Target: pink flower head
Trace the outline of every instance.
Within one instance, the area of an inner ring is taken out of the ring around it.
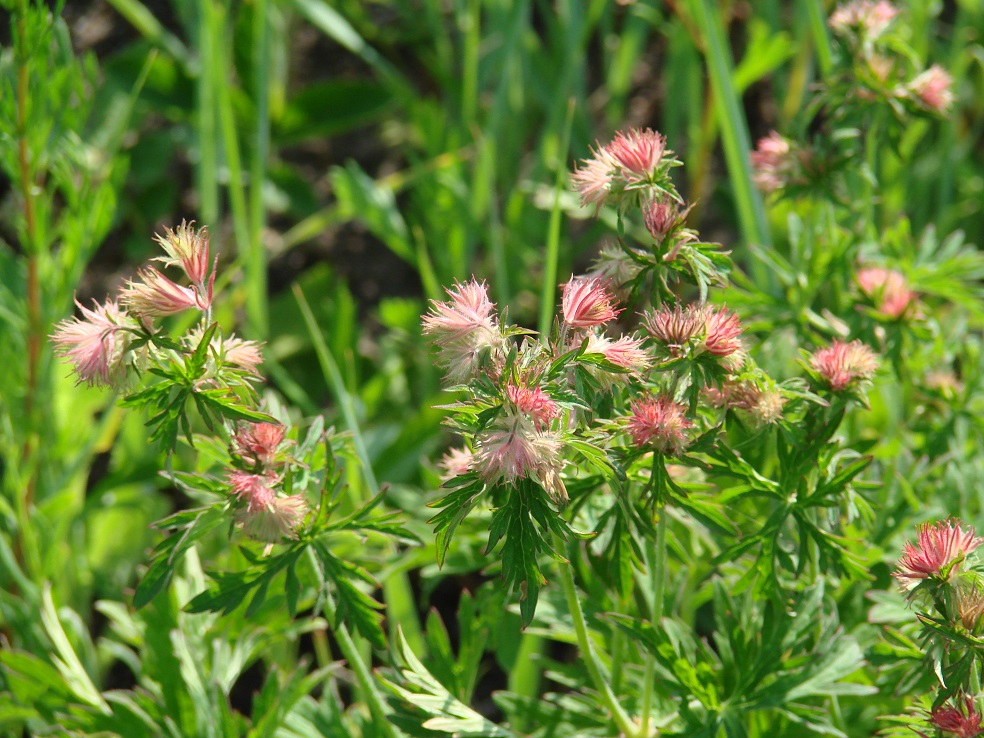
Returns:
[[[703,344],[706,351],[718,357],[725,357],[740,352],[743,347],[741,339],[742,327],[737,314],[729,311],[724,307],[709,309],[705,314],[705,336]]]
[[[886,0],[853,0],[845,4],[839,5],[829,19],[828,24],[832,31],[843,36],[860,33],[872,39],[880,35],[890,24],[898,14],[898,9]]]
[[[861,267],[855,276],[857,282],[862,293],[876,303],[879,312],[888,317],[896,319],[902,316],[915,301],[916,294],[909,289],[907,281],[901,272],[876,266]]]
[[[175,231],[165,227],[165,235],[155,235],[155,239],[168,255],[156,258],[167,266],[180,266],[193,284],[201,286],[214,281],[214,272],[209,278],[209,238],[207,228],[204,227],[197,231],[193,227],[194,223],[182,222]]]
[[[290,496],[274,496],[263,508],[239,510],[235,520],[249,537],[270,543],[275,543],[285,539],[296,539],[298,529],[309,510],[309,506],[303,497],[299,495]]]
[[[759,140],[755,151],[750,153],[751,164],[754,169],[752,179],[756,186],[765,193],[770,193],[781,189],[793,181],[799,168],[799,160],[790,140],[773,131],[767,136]]]
[[[559,468],[560,462],[559,457],[560,447],[559,440],[554,433],[538,432],[530,421],[521,416],[505,416],[492,426],[478,434],[475,439],[476,446],[472,466],[486,481],[513,484],[520,478],[537,478],[541,472]]]
[[[238,499],[246,502],[248,512],[254,512],[267,508],[276,496],[276,492],[273,486],[277,483],[277,476],[270,473],[262,474],[256,474],[239,470],[232,470],[227,477],[232,492]]]
[[[573,277],[564,286],[562,301],[562,311],[565,322],[571,327],[583,328],[601,325],[615,318],[621,310],[613,308],[614,298],[597,278]]]
[[[693,427],[693,423],[688,419],[686,407],[672,401],[669,397],[659,396],[632,401],[632,414],[628,421],[628,430],[638,448],[651,447],[665,455],[678,456],[689,443],[687,430]]]
[[[892,573],[898,580],[900,589],[904,591],[910,590],[922,580],[930,578],[942,578],[947,580],[967,555],[978,547],[984,540],[977,536],[973,527],[962,531],[960,521],[948,520],[930,524],[917,525],[918,543],[914,545],[907,541],[903,548],[903,556],[897,561],[898,570]]]
[[[643,130],[631,129],[625,132],[617,132],[612,142],[606,147],[609,155],[622,170],[622,175],[630,185],[650,183],[661,166],[666,148],[666,138],[659,133],[647,128]]]
[[[229,337],[222,340],[219,349],[219,354],[223,362],[256,375],[258,366],[262,361],[261,342],[241,339],[231,334]]]
[[[833,391],[845,390],[851,384],[869,379],[877,369],[878,363],[876,356],[866,344],[858,340],[846,343],[836,340],[829,346],[818,350],[810,358],[811,366],[828,384]]]
[[[558,406],[551,398],[538,387],[531,388],[521,387],[511,384],[507,384],[505,389],[508,400],[521,412],[531,417],[536,429],[540,430],[542,426],[547,425],[551,419],[559,417],[560,413]]]
[[[953,80],[947,71],[938,65],[934,64],[909,83],[909,88],[918,100],[928,109],[938,113],[945,113],[953,104],[955,97],[951,89]]]
[[[582,207],[592,204],[600,206],[610,192],[617,165],[605,147],[600,147],[596,150],[592,149],[593,158],[582,160],[582,164],[576,169],[572,176],[573,187],[580,194]]]
[[[660,343],[666,345],[672,355],[681,355],[683,347],[700,334],[704,329],[707,311],[703,305],[688,305],[685,309],[677,305],[671,309],[663,306],[659,311],[644,315],[644,325],[648,332]]]
[[[277,451],[284,439],[286,431],[286,427],[278,423],[250,423],[241,427],[232,438],[236,453],[246,461],[255,464],[259,463],[269,466],[275,461]]]
[[[432,336],[437,345],[444,345],[467,338],[471,333],[496,330],[494,314],[495,304],[489,299],[485,282],[480,283],[473,277],[471,281],[463,285],[458,283],[452,288],[445,289],[452,300],[443,303],[431,300],[431,310],[423,319],[423,333]]]
[[[930,723],[939,730],[959,738],[975,738],[981,735],[982,730],[981,725],[982,716],[978,713],[974,699],[968,695],[964,695],[962,699],[962,706],[944,705],[932,710],[930,717]]]
[[[125,327],[127,316],[114,301],[110,300],[103,304],[94,303],[94,309],[88,309],[76,301],[77,306],[85,319],[75,317],[64,320],[57,325],[51,339],[55,346],[55,353],[72,363],[79,382],[90,385],[119,386],[123,378],[123,359],[128,341]]]
[[[589,333],[585,354],[601,354],[610,362],[625,372],[618,372],[604,366],[591,363],[584,364],[584,368],[598,383],[602,389],[607,391],[617,384],[639,375],[651,366],[650,354],[642,348],[642,340],[629,336],[624,336],[614,341],[604,336]]]
[[[190,309],[206,310],[210,307],[212,295],[210,286],[205,295],[201,295],[197,290],[177,285],[152,266],[138,271],[138,275],[141,281],[129,281],[126,288],[119,298],[126,306],[142,317],[160,317],[174,314]]]
[[[598,347],[599,352],[603,354],[608,361],[632,374],[638,374],[648,369],[651,365],[649,353],[642,348],[642,340],[631,336],[623,336],[615,341],[605,340],[605,344]]]
[[[446,482],[458,476],[468,473],[472,466],[473,452],[467,448],[452,448],[443,456],[438,465],[442,470],[441,478],[442,482]]]
[[[572,177],[574,187],[581,196],[582,206],[592,203],[600,205],[607,199],[621,200],[622,196],[631,192],[641,194],[653,190],[661,197],[679,198],[668,177],[668,169],[678,163],[665,147],[665,137],[649,129],[630,129],[624,132],[618,132],[609,144],[592,150],[593,157],[582,161],[582,165],[575,171]],[[632,202],[638,203],[640,199],[634,198]]]

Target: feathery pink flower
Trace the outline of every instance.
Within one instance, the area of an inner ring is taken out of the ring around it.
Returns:
[[[432,336],[437,345],[445,345],[465,338],[475,332],[496,330],[494,314],[495,304],[489,299],[485,282],[480,283],[473,277],[471,281],[464,284],[456,283],[453,288],[445,288],[451,300],[444,302],[431,301],[431,312],[423,317],[423,333]]]
[[[222,340],[218,352],[221,359],[224,363],[232,365],[253,374],[258,374],[257,367],[262,361],[261,342],[241,339],[231,334],[229,337]]]
[[[909,83],[909,89],[925,107],[938,113],[945,113],[951,106],[955,99],[952,89],[953,80],[947,71],[938,65],[934,64]]]
[[[663,454],[676,456],[683,452],[689,442],[687,431],[694,426],[687,416],[687,409],[666,396],[658,396],[633,401],[631,405],[632,413],[628,421],[628,430],[638,448],[651,447]]]
[[[156,234],[155,239],[168,255],[156,258],[167,266],[180,266],[193,284],[202,286],[214,280],[214,273],[209,277],[210,258],[209,253],[209,236],[206,226],[196,231],[193,223],[182,222],[175,230],[165,227],[164,235]]]
[[[932,710],[930,717],[930,722],[935,728],[958,738],[976,738],[982,734],[982,716],[978,713],[974,699],[968,695],[964,695],[961,701],[963,706],[958,707],[951,704],[943,705]]]
[[[608,154],[622,170],[622,175],[630,185],[651,183],[654,175],[661,166],[666,148],[666,138],[659,133],[647,128],[642,130],[632,129],[617,133],[611,143],[606,147]]]
[[[476,436],[472,468],[489,482],[512,484],[519,478],[530,478],[555,488],[550,494],[560,494],[556,485],[562,465],[560,457],[560,443],[557,434],[549,432],[538,432],[533,424],[522,416],[507,415]]]
[[[652,199],[644,205],[643,213],[645,227],[657,242],[662,243],[669,233],[681,223],[682,219],[681,211],[675,203],[665,199]]]
[[[608,361],[632,374],[639,374],[651,366],[650,354],[642,348],[642,340],[631,336],[623,336],[614,341],[606,339],[595,350],[603,354]]]
[[[741,339],[742,327],[739,319],[736,313],[729,311],[725,307],[707,309],[704,322],[705,334],[703,345],[708,352],[719,357],[726,357],[740,351],[743,347]]]
[[[91,310],[75,301],[84,318],[75,317],[64,320],[57,325],[51,339],[55,346],[55,353],[71,362],[79,383],[83,382],[89,385],[118,386],[123,378],[122,361],[128,341],[125,327],[127,315],[110,299],[104,304],[95,304]]]
[[[273,485],[277,483],[277,476],[271,473],[256,474],[240,470],[231,470],[226,477],[233,493],[237,498],[246,502],[248,512],[254,512],[266,508],[277,495]]]
[[[948,578],[958,568],[961,561],[984,541],[976,533],[972,527],[962,530],[960,520],[948,520],[917,526],[918,540],[916,546],[907,541],[903,548],[903,554],[897,563],[898,568],[893,574],[898,580],[900,588],[904,591],[911,589],[922,580],[930,578]]]
[[[194,289],[177,285],[152,266],[138,271],[139,281],[129,281],[120,296],[121,302],[141,317],[161,317],[175,314],[188,309],[207,310],[211,303],[211,293],[202,296]]]
[[[507,384],[505,390],[506,397],[519,411],[531,417],[537,430],[548,424],[550,420],[559,417],[560,411],[556,403],[538,387],[530,388]]]
[[[613,307],[614,298],[597,278],[573,277],[564,286],[562,300],[562,312],[564,320],[570,327],[583,328],[601,325],[615,318],[622,311]]]
[[[829,346],[818,350],[810,358],[811,366],[828,384],[833,391],[841,391],[854,383],[870,379],[878,367],[877,357],[868,346],[859,340],[855,340],[848,343],[836,340]]]
[[[625,194],[633,193],[644,195],[647,190],[655,190],[659,197],[669,196],[675,199],[679,199],[668,177],[668,169],[677,164],[671,152],[666,149],[665,137],[650,129],[630,129],[623,132],[618,132],[610,143],[592,150],[592,157],[583,161],[572,176],[573,188],[580,194],[582,206],[592,203],[600,206],[607,198],[620,202]],[[638,203],[640,198],[636,197],[630,201]]]
[[[908,288],[908,283],[904,275],[897,271],[877,266],[865,266],[858,270],[855,277],[861,291],[866,296],[874,301],[879,312],[888,317],[896,319],[902,316],[914,302],[916,297],[915,293]]]
[[[891,3],[886,0],[854,0],[838,6],[828,20],[828,25],[834,33],[844,36],[856,33],[862,33],[867,37],[873,39],[883,33],[898,14],[898,9]]]
[[[268,466],[275,462],[277,450],[283,442],[287,428],[279,423],[261,423],[249,423],[240,427],[233,437],[233,443],[236,453],[246,461],[254,464],[259,463]]]
[[[664,307],[658,311],[648,313],[643,316],[645,329],[659,342],[667,346],[671,354],[679,356],[683,347],[700,334],[704,329],[707,311],[703,305],[688,305],[685,309],[677,305],[672,308]]]
[[[752,178],[755,185],[763,192],[770,193],[783,188],[793,180],[799,166],[799,161],[790,140],[780,135],[776,131],[772,131],[769,135],[759,140],[755,151],[750,152],[751,164],[754,170]]]
[[[462,447],[449,449],[438,463],[438,465],[442,470],[441,478],[442,482],[446,482],[456,477],[467,473],[471,470],[473,457],[473,453],[470,449]]]

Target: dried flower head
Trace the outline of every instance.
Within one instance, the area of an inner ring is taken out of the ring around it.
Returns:
[[[583,328],[601,325],[615,318],[621,310],[615,309],[613,304],[614,298],[600,281],[595,278],[573,277],[564,285],[562,301],[562,312],[565,323],[571,327]]]
[[[938,65],[934,64],[909,83],[909,90],[925,108],[940,114],[947,112],[952,105],[955,99],[952,89],[953,80],[947,71]]]
[[[663,454],[673,456],[679,456],[689,443],[688,430],[694,426],[687,416],[687,409],[666,396],[657,396],[633,401],[631,405],[632,413],[628,420],[628,430],[636,446],[641,448],[650,447]]]
[[[753,169],[753,181],[760,190],[766,193],[774,192],[798,180],[800,169],[799,157],[790,140],[773,131],[767,136],[759,140],[755,151],[750,153],[750,158]]]
[[[979,633],[984,619],[984,588],[978,580],[971,582],[959,582],[954,592],[955,596],[957,614],[964,628],[971,633]]]
[[[876,304],[878,311],[890,318],[897,319],[906,313],[910,306],[914,304],[916,296],[914,292],[909,289],[907,280],[903,274],[897,271],[877,266],[864,266],[854,275],[862,293]]]
[[[233,437],[233,443],[236,453],[248,463],[269,466],[275,462],[277,452],[285,437],[286,427],[278,423],[249,423],[240,427]]]
[[[442,470],[441,478],[442,482],[446,482],[458,476],[468,473],[472,467],[473,453],[470,449],[462,447],[449,449],[438,463],[438,465]]]
[[[83,320],[76,317],[64,320],[57,325],[51,339],[55,347],[55,353],[71,362],[79,383],[85,383],[91,386],[96,385],[120,387],[125,379],[125,369],[123,361],[128,343],[128,318],[125,311],[121,310],[114,301],[109,300],[104,304],[94,303],[94,308],[90,310],[76,301],[77,306],[83,315]]]
[[[658,311],[648,313],[643,316],[645,328],[658,342],[665,345],[673,355],[680,355],[687,344],[703,332],[707,312],[704,306],[692,304],[683,309],[678,305],[672,308],[664,307]]]
[[[156,258],[167,266],[180,266],[193,284],[204,286],[207,282],[212,283],[215,277],[214,270],[211,276],[208,275],[210,264],[208,232],[206,226],[196,231],[193,223],[182,222],[175,230],[165,227],[165,235],[155,235],[155,239],[168,255]]]
[[[286,539],[297,539],[297,531],[310,508],[304,498],[299,495],[273,497],[264,508],[255,510],[245,509],[237,512],[236,521],[247,535],[254,539],[271,543],[276,543]]]
[[[858,340],[847,343],[836,340],[829,346],[818,350],[810,358],[810,365],[826,382],[833,391],[841,391],[860,382],[870,379],[878,367],[877,357],[867,345]]]
[[[982,734],[981,724],[982,716],[977,710],[974,699],[967,695],[954,700],[962,703],[959,707],[952,704],[946,704],[932,710],[930,717],[930,723],[939,730],[959,738],[976,738]]]
[[[930,578],[937,578],[948,580],[966,556],[980,545],[984,539],[977,537],[974,528],[962,529],[960,520],[948,520],[917,526],[918,540],[916,546],[907,541],[903,548],[903,554],[897,563],[898,568],[893,574],[898,580],[900,589],[907,592],[921,581]]]
[[[779,389],[767,381],[763,385],[750,380],[727,380],[719,387],[707,387],[703,394],[711,406],[746,411],[757,425],[767,425],[777,422],[782,416],[782,410],[785,401]]]
[[[830,17],[828,23],[832,31],[840,36],[862,35],[867,38],[874,39],[885,31],[898,14],[898,9],[891,3],[886,0],[855,0],[838,6]]]

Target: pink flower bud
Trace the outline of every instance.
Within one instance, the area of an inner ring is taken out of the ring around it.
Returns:
[[[473,457],[473,453],[470,449],[464,448],[452,448],[444,455],[438,465],[442,470],[441,478],[442,482],[446,482],[456,477],[467,473],[471,470]]]
[[[521,387],[511,384],[507,384],[505,394],[509,401],[522,413],[531,417],[537,430],[548,424],[550,420],[559,417],[560,413],[558,406],[551,398],[538,387],[531,388]]]
[[[689,443],[687,431],[694,426],[687,416],[686,408],[667,397],[661,396],[632,401],[632,413],[628,421],[628,430],[636,446],[641,448],[650,447],[663,454],[674,456],[680,455]]]
[[[878,363],[876,356],[867,345],[858,340],[846,343],[836,340],[829,346],[818,350],[810,358],[811,367],[825,380],[832,390],[841,391],[855,383],[869,379],[877,369]]]
[[[943,705],[932,710],[930,717],[930,723],[937,729],[957,738],[976,738],[982,734],[982,716],[978,713],[974,699],[968,695],[962,697],[962,707],[951,705]]]
[[[751,164],[754,169],[752,179],[756,186],[765,193],[770,193],[781,189],[794,181],[799,170],[799,159],[789,140],[774,131],[767,136],[759,140],[755,151],[750,153]]]
[[[857,282],[862,293],[875,302],[879,312],[888,317],[897,319],[906,313],[910,306],[914,304],[916,296],[908,287],[908,283],[904,275],[897,271],[875,266],[867,266],[860,269],[855,276]]]
[[[614,298],[598,279],[581,277],[573,277],[564,287],[562,301],[562,312],[564,320],[570,327],[583,328],[601,325],[615,318],[621,310],[614,309],[613,304]]]
[[[167,266],[180,266],[193,284],[204,286],[209,279],[209,238],[206,226],[195,232],[192,223],[182,222],[176,230],[165,228],[165,235],[155,235],[155,239],[169,256],[157,258]]]
[[[903,554],[897,564],[898,568],[893,574],[898,580],[900,588],[904,591],[910,590],[922,580],[929,578],[936,578],[945,575],[948,580],[964,558],[984,542],[984,538],[977,537],[973,527],[963,531],[959,520],[948,520],[935,523],[917,526],[918,534],[918,541],[916,545],[906,541],[903,550]]]
[[[945,113],[953,104],[955,97],[951,89],[953,80],[949,73],[938,65],[934,64],[908,84],[909,88],[918,100],[928,109],[938,113]]]
[[[271,465],[275,461],[277,450],[283,442],[287,428],[279,423],[250,423],[241,427],[233,437],[233,443],[236,453],[246,461],[253,464]]]
[[[843,36],[859,34],[871,39],[875,38],[883,33],[898,14],[898,9],[886,0],[854,0],[838,6],[827,22],[834,33]]]
[[[138,275],[141,281],[129,281],[120,298],[121,302],[141,317],[161,317],[178,313],[188,309],[208,310],[211,303],[211,291],[203,296],[193,289],[177,285],[153,267],[139,270]]]

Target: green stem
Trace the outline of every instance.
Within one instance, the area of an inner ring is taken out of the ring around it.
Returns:
[[[649,571],[653,595],[651,616],[654,627],[658,627],[664,611],[666,562],[667,548],[666,536],[667,520],[666,507],[662,506],[658,511],[658,517],[656,529],[655,556]],[[655,682],[655,657],[648,653],[640,706],[640,722],[639,737],[644,738],[649,735],[649,726]]]
[[[200,24],[198,30],[198,53],[200,60],[198,71],[197,127],[198,137],[198,188],[200,203],[200,216],[204,224],[218,226],[219,206],[215,111],[215,93],[213,85],[215,60],[212,30],[214,12],[211,0],[207,0],[200,5]]]
[[[594,686],[618,727],[624,736],[636,738],[639,734],[637,728],[619,703],[611,688],[592,644],[578,596],[573,574],[573,564],[569,561],[565,564],[558,564],[560,577],[570,613],[578,644],[590,678]],[[554,532],[554,544],[556,551],[564,550],[565,542]]]

